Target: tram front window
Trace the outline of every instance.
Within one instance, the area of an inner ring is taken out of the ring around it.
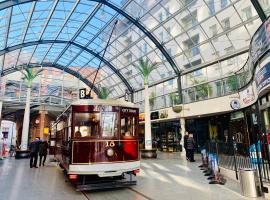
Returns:
[[[136,134],[136,122],[137,124],[135,117],[122,117],[121,120],[121,135],[124,136],[135,136]]]
[[[75,113],[74,118],[74,137],[78,138],[81,137],[85,137],[94,136],[98,137],[100,132],[100,113]]]
[[[102,133],[102,137],[111,137],[116,136],[117,132],[117,117],[116,113],[112,112],[102,112],[101,123]]]

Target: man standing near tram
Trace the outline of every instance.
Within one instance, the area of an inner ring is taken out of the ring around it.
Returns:
[[[30,168],[39,168],[37,167],[38,155],[39,151],[40,139],[39,137],[36,137],[35,140],[32,141],[30,145]]]

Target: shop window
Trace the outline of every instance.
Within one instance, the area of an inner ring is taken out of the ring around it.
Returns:
[[[121,117],[121,136],[135,136],[136,134],[136,126],[137,122],[135,117],[131,116],[127,117]]]

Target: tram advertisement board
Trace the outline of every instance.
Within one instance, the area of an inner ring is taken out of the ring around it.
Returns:
[[[251,41],[250,48],[250,58],[253,65],[257,62],[266,51],[269,50],[270,46],[270,18],[268,18],[259,28],[254,35]]]
[[[255,80],[258,93],[260,93],[264,87],[270,84],[270,62],[267,63],[267,64],[262,67],[262,68],[257,71],[259,72],[256,72],[255,76]]]

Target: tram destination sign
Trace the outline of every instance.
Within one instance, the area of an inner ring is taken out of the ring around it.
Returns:
[[[126,113],[133,114],[137,114],[137,109],[127,108],[121,108],[121,113]]]

